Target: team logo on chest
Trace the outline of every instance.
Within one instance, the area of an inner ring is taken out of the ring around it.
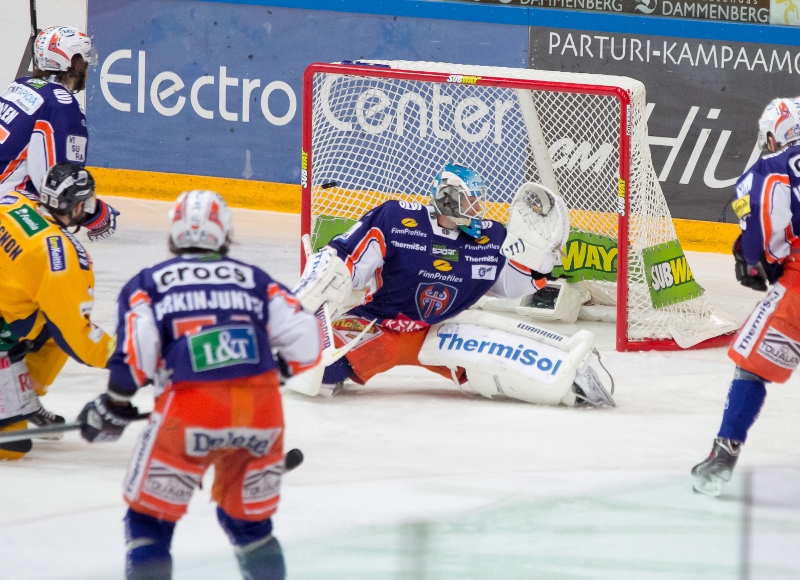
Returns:
[[[454,301],[457,294],[457,289],[452,286],[440,283],[428,284],[423,283],[418,286],[416,294],[416,301],[418,313],[421,319],[426,320],[432,317],[442,316],[449,308]]]

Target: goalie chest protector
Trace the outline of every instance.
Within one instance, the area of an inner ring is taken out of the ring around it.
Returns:
[[[329,243],[346,263],[352,263],[354,268],[375,271],[375,288],[368,302],[353,309],[351,313],[368,318],[378,319],[378,323],[392,327],[392,321],[408,319],[433,325],[470,307],[495,284],[507,260],[499,252],[506,233],[502,223],[483,219],[481,236],[476,239],[458,230],[447,230],[439,226],[432,210],[423,204],[400,201],[387,201],[364,215],[356,226]],[[380,248],[383,260],[382,265],[375,248]]]

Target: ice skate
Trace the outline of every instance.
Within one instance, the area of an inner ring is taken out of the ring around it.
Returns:
[[[576,374],[572,388],[576,394],[576,402],[575,406],[589,406],[596,407],[605,406],[617,407],[612,397],[602,384],[595,370],[591,367],[587,367],[585,371],[580,371]]]
[[[64,425],[65,421],[64,417],[51,412],[40,405],[39,410],[28,419],[31,423],[38,427],[42,427],[58,425]],[[45,437],[41,437],[41,439],[52,440],[59,440],[63,438],[63,433],[57,433]]]
[[[694,481],[693,486],[694,491],[710,496],[717,497],[721,494],[723,486],[730,480],[740,452],[741,443],[726,438],[716,438],[713,445],[712,450],[708,458],[694,467],[691,472]]]

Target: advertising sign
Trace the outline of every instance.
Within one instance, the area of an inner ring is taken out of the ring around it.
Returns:
[[[646,277],[653,306],[656,309],[701,296],[705,291],[696,281],[679,242],[675,241],[643,249],[643,257]]]
[[[90,134],[88,163],[95,166],[290,183],[300,183],[302,74],[309,63],[376,58],[441,61],[519,67],[527,66],[527,31],[526,27],[461,21],[455,35],[452,21],[247,5],[163,0],[106,0],[89,3],[89,31],[100,53],[100,64],[90,74],[87,92],[87,112]],[[492,51],[486,51],[486,38],[492,38]]]
[[[800,77],[800,47],[588,31],[534,27],[531,31],[531,68],[629,76],[642,81],[646,85],[649,140],[655,170],[673,217],[717,222],[732,197],[735,180],[760,156],[757,146],[757,121],[765,105],[776,96],[797,96]],[[735,216],[728,210],[728,219],[735,222]]]
[[[621,13],[678,18],[696,19],[765,24],[770,23],[770,3],[783,2],[788,5],[794,0],[448,0],[461,2],[523,6],[537,8],[552,8],[566,10],[579,10],[610,13]],[[780,9],[781,13],[789,10],[788,6]]]

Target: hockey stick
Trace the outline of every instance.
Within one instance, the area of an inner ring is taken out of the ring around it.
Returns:
[[[30,0],[30,17],[31,31],[26,48],[22,58],[15,78],[20,78],[28,75],[29,66],[34,60],[34,44],[36,37],[40,31],[37,24],[37,11],[36,0]]]
[[[80,430],[83,424],[79,422],[75,422],[61,425],[54,425],[43,427],[0,433],[0,444],[36,438],[46,438],[51,435],[62,433],[75,430]],[[149,418],[150,413],[141,413],[131,420],[140,420]]]

